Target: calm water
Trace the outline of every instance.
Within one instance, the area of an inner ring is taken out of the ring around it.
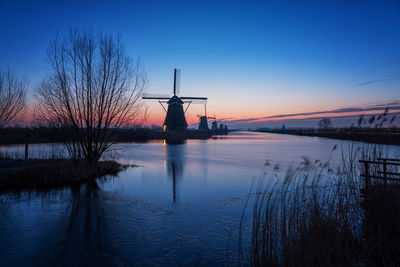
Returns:
[[[299,163],[304,155],[312,160],[318,159],[336,164],[340,158],[340,149],[332,151],[333,145],[348,146],[350,142],[313,137],[301,137],[260,133],[239,132],[234,134],[205,141],[191,140],[182,145],[167,145],[160,141],[141,144],[130,143],[118,145],[113,154],[120,162],[139,165],[121,172],[116,178],[100,179],[95,183],[43,192],[30,191],[3,193],[0,197],[0,266],[39,265],[113,265],[120,266],[143,265],[218,265],[226,263],[232,253],[236,251],[237,232],[243,205],[253,179],[261,175],[266,160],[279,165],[283,171],[288,165]],[[31,147],[32,153],[38,155],[56,153],[59,147],[52,145],[37,145]],[[0,149],[15,154],[22,153],[23,146],[8,146]]]

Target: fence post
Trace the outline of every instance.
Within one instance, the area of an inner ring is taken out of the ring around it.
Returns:
[[[28,154],[29,150],[28,143],[29,134],[26,134],[25,137],[25,160],[29,159],[28,158]]]
[[[368,162],[364,162],[365,172],[365,185],[366,189],[368,189],[370,185],[370,181],[369,168],[369,164]]]
[[[387,184],[387,163],[386,161],[388,160],[384,159],[383,160],[383,169],[384,183],[386,187]]]

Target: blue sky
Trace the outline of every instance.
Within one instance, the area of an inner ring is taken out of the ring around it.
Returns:
[[[400,1],[188,1],[18,1],[0,0],[0,69],[3,70],[9,66],[14,72],[29,79],[32,89],[48,71],[46,59],[46,49],[57,31],[62,35],[68,34],[69,28],[91,29],[111,33],[120,33],[129,53],[133,58],[140,57],[147,69],[149,80],[148,91],[156,93],[172,93],[173,67],[181,68],[181,95],[209,97],[208,110],[221,118],[236,120],[285,114],[296,114],[355,107],[365,108],[371,105],[400,100]],[[150,121],[155,124],[162,123],[163,109],[154,103],[149,103]],[[188,121],[195,122],[197,114],[202,112],[202,106],[194,106],[187,112]],[[271,126],[273,122],[258,122],[257,126]],[[290,126],[296,126],[296,120],[290,120]],[[316,125],[312,119],[308,125]]]

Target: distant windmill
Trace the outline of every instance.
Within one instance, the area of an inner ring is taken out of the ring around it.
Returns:
[[[198,129],[201,130],[205,130],[209,131],[210,130],[208,126],[208,119],[216,119],[214,115],[214,117],[208,117],[207,114],[206,104],[204,104],[205,111],[204,115],[198,115],[196,116],[200,118],[200,121]]]
[[[142,99],[153,99],[158,101],[166,112],[166,116],[163,125],[163,131],[185,131],[188,125],[186,121],[185,114],[190,105],[194,102],[201,102],[205,103],[207,101],[207,97],[179,97],[179,82],[180,72],[178,69],[174,69],[174,80],[173,95],[172,97],[168,96],[153,95],[147,94],[148,95],[143,95]],[[188,103],[188,105],[184,111],[183,104]],[[163,104],[168,104],[168,108],[166,109]]]
[[[213,120],[212,125],[211,129],[213,132],[218,131],[218,124],[215,114],[214,115],[214,119],[213,117],[214,121]]]

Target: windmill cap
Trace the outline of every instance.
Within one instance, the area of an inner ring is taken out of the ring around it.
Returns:
[[[180,98],[175,95],[166,103],[171,104],[184,104],[184,103]]]

